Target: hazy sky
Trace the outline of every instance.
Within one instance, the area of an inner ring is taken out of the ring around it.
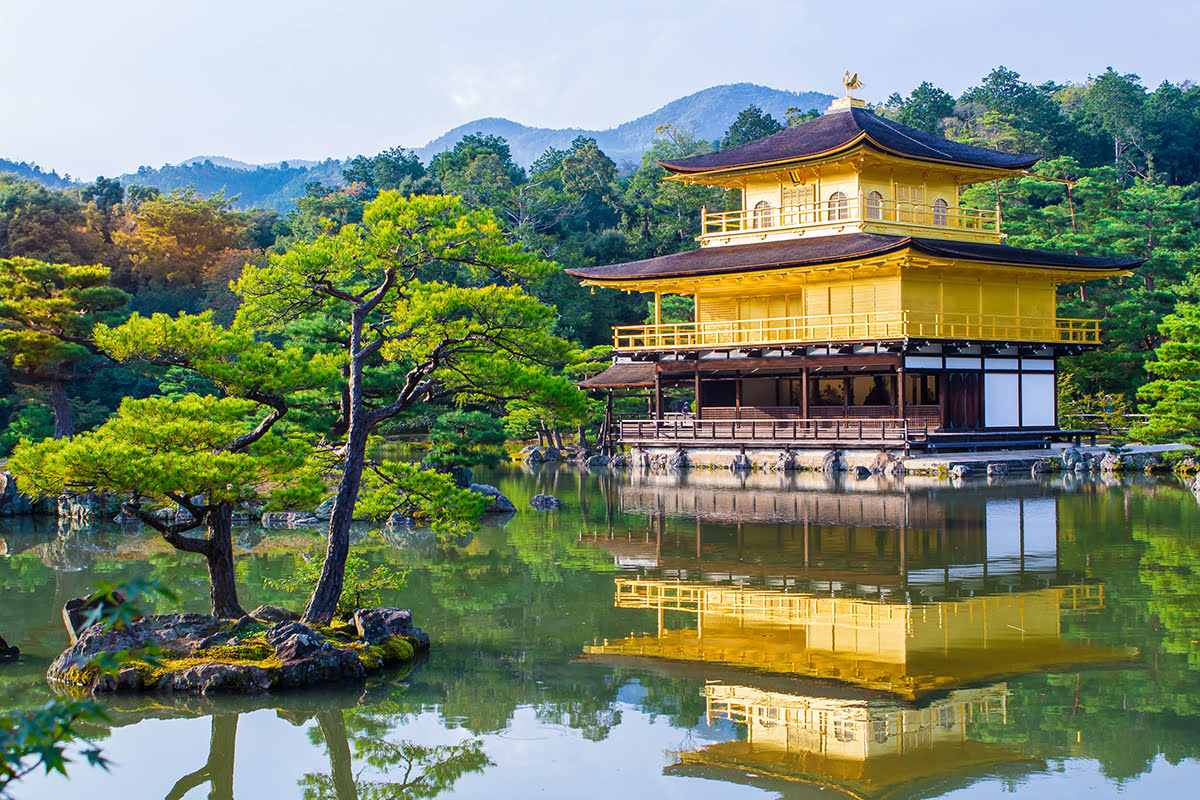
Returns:
[[[929,79],[956,95],[1001,63],[1033,82],[1082,80],[1109,67],[1139,74],[1146,85],[1200,78],[1195,38],[1200,26],[1199,0],[981,0],[976,2],[716,0],[603,0],[599,2],[328,0],[0,0],[0,157],[24,160],[86,179],[213,153],[252,162],[373,153],[392,145],[419,146],[457,124],[490,115],[538,126],[608,128],[711,85],[747,81],[782,89],[839,92],[843,70],[858,70],[867,100],[879,100]]]

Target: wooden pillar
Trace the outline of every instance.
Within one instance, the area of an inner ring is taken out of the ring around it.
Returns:
[[[735,380],[735,419],[741,419],[741,414],[743,382],[740,376]]]
[[[906,377],[904,364],[902,360],[898,368],[897,375],[897,408],[898,412],[897,416],[901,419],[906,418]],[[903,359],[903,354],[900,358]]]
[[[661,293],[657,291],[654,294],[654,325],[657,326],[661,324]]]
[[[809,416],[809,370],[806,365],[802,370],[801,417],[807,419]]]
[[[663,417],[662,409],[663,401],[663,396],[661,378],[661,374],[656,366],[654,385],[654,418],[660,421]]]
[[[606,456],[611,457],[613,453],[613,443],[615,438],[613,428],[612,402],[613,394],[613,390],[609,389],[607,393],[605,413],[605,428],[606,434],[604,442],[602,443],[603,451]]]
[[[693,409],[694,415],[698,420],[701,415],[701,381],[698,360],[694,365],[694,402]]]
[[[949,383],[946,371],[943,369],[937,373],[939,409],[939,424],[942,430],[948,430]]]

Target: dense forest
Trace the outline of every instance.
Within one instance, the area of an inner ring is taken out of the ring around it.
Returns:
[[[24,165],[1,164],[0,187],[0,259],[24,257],[62,265],[103,265],[125,303],[91,310],[106,322],[133,313],[214,311],[217,321],[229,322],[237,307],[230,285],[246,267],[363,219],[364,205],[388,189],[406,196],[459,194],[470,208],[491,210],[499,220],[507,239],[560,267],[530,281],[528,291],[556,310],[557,333],[602,362],[612,325],[642,321],[646,315],[646,298],[584,288],[560,270],[662,255],[696,246],[701,207],[735,207],[740,200],[727,191],[666,181],[657,160],[692,155],[749,141],[812,118],[813,112],[794,109],[779,120],[751,105],[719,140],[711,141],[679,128],[665,127],[635,170],[624,174],[593,139],[581,136],[562,149],[550,147],[526,169],[519,165],[502,137],[471,133],[424,164],[414,152],[398,148],[344,162],[340,175],[295,185],[321,168],[276,167],[280,200],[297,199],[287,214],[273,208],[239,210],[204,178],[211,165],[191,164],[192,189],[167,191],[102,178],[86,186],[47,187]],[[1133,276],[1064,287],[1059,306],[1066,315],[1101,319],[1107,348],[1071,359],[1061,383],[1066,410],[1125,414],[1141,406],[1156,412],[1151,435],[1200,435],[1200,351],[1200,137],[1200,86],[1166,83],[1150,91],[1136,76],[1107,71],[1081,84],[1029,84],[1011,70],[999,67],[957,98],[928,82],[874,109],[904,124],[984,147],[1045,155],[1030,176],[972,188],[960,200],[970,207],[1000,206],[1008,244],[1085,254],[1137,256],[1148,260]],[[53,434],[52,383],[21,353],[22,340],[10,330],[0,335],[0,452],[7,452],[20,437],[39,438]],[[109,418],[123,397],[140,397],[162,390],[158,378],[81,357],[56,373],[79,430]],[[397,418],[393,430],[432,425],[431,412]],[[674,302],[669,312],[682,321],[691,313],[688,302]],[[0,301],[0,318],[6,318],[14,299]]]

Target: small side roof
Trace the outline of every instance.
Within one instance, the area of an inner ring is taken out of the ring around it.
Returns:
[[[829,156],[851,148],[865,141],[884,151],[920,160],[989,169],[1016,170],[1028,168],[1041,159],[1038,155],[1006,153],[947,140],[883,118],[863,108],[854,107],[843,111],[832,112],[793,128],[736,147],[683,159],[658,162],[666,169],[677,174],[691,174],[784,163]]]
[[[572,276],[591,282],[600,283],[659,278],[678,278],[719,274],[731,274],[797,266],[810,266],[843,262],[892,253],[908,248],[928,256],[968,260],[1007,265],[1103,272],[1118,272],[1134,268],[1146,261],[1139,258],[1110,258],[1078,255],[992,244],[863,233],[736,245],[706,247],[655,258],[611,265],[565,270]]]
[[[651,362],[615,363],[606,370],[576,384],[582,388],[605,388],[609,389],[626,388],[642,388],[654,386],[655,364]]]

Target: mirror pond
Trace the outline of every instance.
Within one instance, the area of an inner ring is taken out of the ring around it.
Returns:
[[[108,771],[73,763],[69,778],[34,774],[14,788],[19,799],[89,798],[515,798],[520,797],[853,798],[1174,796],[1193,795],[1200,776],[1200,506],[1179,480],[1078,478],[1072,475],[952,484],[932,478],[842,480],[811,474],[697,472],[673,475],[514,468],[476,474],[511,497],[519,513],[490,521],[458,546],[440,549],[422,530],[363,530],[353,552],[391,577],[382,603],[409,608],[434,642],[428,658],[360,684],[248,697],[178,697],[161,694],[106,699],[109,723],[87,731],[113,762]],[[109,524],[62,531],[54,518],[0,521],[0,634],[23,649],[20,661],[0,666],[0,692],[7,708],[38,704],[51,696],[42,675],[67,642],[61,606],[96,582],[153,575],[174,590],[187,610],[206,608],[207,584],[202,560],[175,552],[146,531]],[[302,559],[320,558],[319,532],[239,530],[238,575],[244,604],[300,605],[305,594],[276,589]],[[563,500],[558,511],[534,512],[528,500],[542,491]]]

